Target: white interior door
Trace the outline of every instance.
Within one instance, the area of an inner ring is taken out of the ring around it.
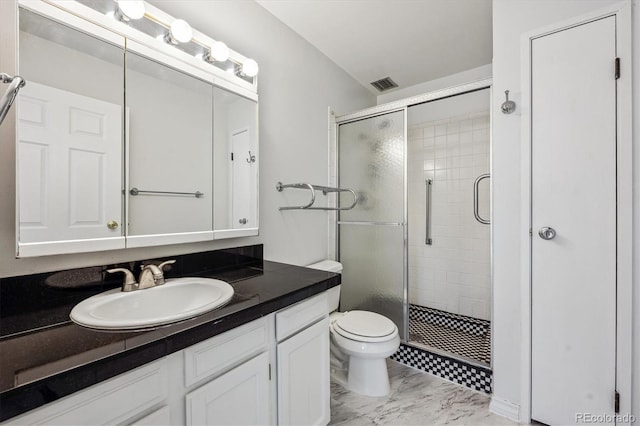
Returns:
[[[250,227],[254,226],[251,202],[252,197],[248,196],[252,193],[252,178],[253,172],[252,168],[255,163],[255,156],[252,160],[250,133],[248,128],[231,132],[231,144],[234,155],[232,165],[231,217],[231,228],[238,228]]]
[[[93,239],[121,236],[122,198],[121,190],[122,182],[122,110],[121,106],[43,85],[30,81],[20,92],[18,107],[18,180],[20,188],[19,206],[20,226],[20,243],[32,242]],[[112,229],[107,227],[108,221],[115,221],[119,227]]]
[[[616,332],[616,86],[614,71],[616,52],[616,17],[608,17],[533,39],[531,47],[532,234],[532,419],[551,425],[580,423],[580,413],[614,415]],[[554,229],[555,238],[548,232],[544,239],[538,232],[546,227]]]

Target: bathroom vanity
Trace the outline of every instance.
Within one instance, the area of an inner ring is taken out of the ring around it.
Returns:
[[[234,297],[226,306],[194,318],[167,326],[139,332],[107,332],[88,329],[57,317],[59,311],[69,311],[78,300],[68,294],[60,307],[47,306],[47,300],[32,300],[43,307],[26,314],[2,317],[3,336],[0,340],[0,357],[4,360],[0,378],[0,411],[4,424],[142,424],[327,424],[330,418],[329,395],[329,292],[339,291],[340,275],[300,267],[261,260],[261,245],[241,248],[178,256],[176,265],[167,275],[200,275],[228,281],[235,289]],[[36,297],[45,295],[51,288],[44,288],[58,273],[2,279],[0,285],[4,296],[17,285],[28,287]],[[67,276],[90,276],[96,267],[67,271]],[[16,322],[32,321],[33,329],[20,330]],[[84,291],[84,298],[101,291]],[[104,286],[118,285],[117,281],[107,281]],[[11,303],[11,297],[2,297],[3,303]],[[50,324],[41,323],[47,317]]]

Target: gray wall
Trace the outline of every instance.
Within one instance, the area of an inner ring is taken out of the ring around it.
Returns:
[[[296,195],[276,192],[275,185],[278,179],[286,183],[304,181],[320,184],[327,184],[328,156],[327,108],[331,106],[340,113],[375,105],[376,97],[360,85],[326,57],[253,1],[224,0],[214,1],[155,1],[150,2],[177,18],[186,19],[194,28],[226,43],[233,49],[255,59],[260,65],[259,83],[260,111],[260,236],[222,241],[149,248],[25,259],[15,259],[15,176],[14,109],[0,127],[0,276],[9,276],[130,260],[163,257],[177,254],[258,243],[265,243],[265,258],[297,264],[305,264],[327,257],[327,237],[326,212],[277,211],[279,206],[295,200]],[[15,72],[15,23],[13,17],[14,2],[0,0],[0,70],[10,73]]]

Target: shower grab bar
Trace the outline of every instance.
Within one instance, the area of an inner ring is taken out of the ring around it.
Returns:
[[[432,245],[433,241],[431,235],[431,211],[432,201],[431,203],[432,195],[432,179],[425,180],[426,191],[425,222],[425,245]]]
[[[285,188],[308,189],[311,193],[311,199],[308,204],[301,206],[292,206],[280,207],[279,210],[311,210],[340,211],[353,209],[357,203],[357,195],[353,190],[349,189],[338,188],[316,185],[306,183],[284,184],[282,182],[278,182],[276,188],[278,192],[282,192]],[[351,193],[354,199],[353,203],[348,207],[312,207],[315,202],[316,198],[315,190],[321,190],[324,195],[334,192],[347,192]]]
[[[193,192],[185,192],[163,191],[141,190],[135,187],[129,191],[132,196],[145,195],[171,195],[190,196],[194,196],[197,198],[202,198],[205,194],[199,191]]]
[[[474,183],[474,214],[475,218],[479,223],[484,224],[489,224],[491,223],[489,219],[483,219],[479,214],[479,199],[478,195],[479,191],[479,185],[482,180],[487,179],[491,177],[489,173],[483,174],[477,177]]]
[[[16,97],[18,92],[21,88],[25,86],[26,82],[22,77],[18,76],[12,77],[5,73],[0,73],[0,80],[4,83],[10,83],[9,87],[0,100],[0,125],[3,122]]]

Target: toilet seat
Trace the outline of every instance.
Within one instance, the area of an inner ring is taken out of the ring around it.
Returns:
[[[355,341],[371,343],[388,341],[396,336],[398,331],[396,326],[392,321],[385,317],[373,312],[355,310],[343,313],[332,323],[334,331],[344,337]]]

